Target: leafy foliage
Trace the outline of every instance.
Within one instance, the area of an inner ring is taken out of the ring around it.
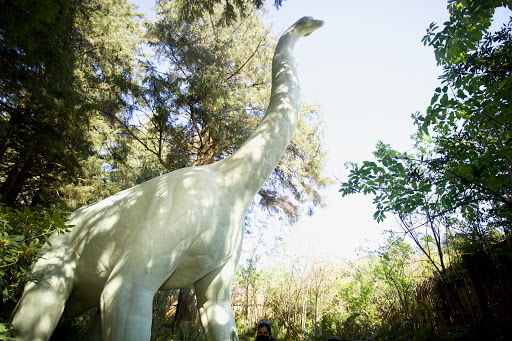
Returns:
[[[260,8],[263,6],[264,0],[217,0],[207,1],[185,0],[174,0],[177,4],[179,12],[181,18],[189,22],[195,21],[206,14],[213,14],[216,5],[222,4],[223,10],[218,22],[218,23],[227,25],[231,24],[238,19],[242,18],[247,15],[247,13],[251,11],[252,7]],[[282,4],[283,0],[274,0],[274,7],[279,8]],[[161,3],[168,0],[160,0]]]
[[[424,43],[428,44],[435,49],[435,55],[437,60],[440,65],[453,65],[465,62],[469,53],[476,50],[479,43],[484,36],[491,25],[494,12],[496,8],[504,6],[512,10],[512,2],[508,0],[448,0],[448,8],[450,15],[450,19],[444,23],[443,31],[437,32],[438,26],[433,22],[427,30],[427,34],[423,39]]]
[[[232,153],[243,140],[253,125],[247,123],[250,116],[263,114],[268,97],[269,67],[274,44],[268,30],[263,27],[255,13],[243,18],[234,27],[219,27],[214,22],[220,15],[220,8],[206,19],[184,24],[177,14],[177,4],[169,1],[160,8],[160,20],[148,28],[149,42],[156,52],[156,63],[148,61],[146,65],[147,75],[144,80],[145,92],[141,110],[148,116],[141,122],[145,128],[141,133],[140,142],[160,159],[161,163],[169,170],[191,165],[208,164]]]
[[[404,242],[403,236],[388,232],[386,241],[375,251],[362,250],[363,258],[353,262],[328,260],[309,252],[291,253],[286,250],[273,256],[273,264],[262,269],[254,269],[248,272],[246,264],[239,268],[233,288],[242,297],[254,297],[258,299],[243,301],[251,312],[249,321],[243,311],[235,316],[239,326],[251,325],[260,320],[270,320],[273,327],[273,335],[280,340],[325,340],[330,337],[337,336],[343,339],[365,340],[372,339],[409,339],[420,340],[429,338],[440,339],[444,334],[439,330],[432,330],[424,318],[433,312],[429,302],[419,302],[418,297],[419,289],[428,274],[432,274],[432,268],[424,260],[419,250]],[[254,338],[254,330],[242,328],[242,337],[247,340]],[[251,286],[243,286],[250,279]]]
[[[441,77],[442,87],[437,88],[426,114],[413,116],[421,132],[428,135],[429,131],[435,133],[433,142],[439,155],[438,160],[445,161],[455,183],[459,183],[467,190],[465,198],[480,194],[479,202],[493,202],[488,217],[503,225],[509,225],[510,198],[505,194],[512,189],[512,175],[510,164],[511,127],[512,115],[511,109],[512,89],[511,76],[512,22],[508,22],[497,32],[486,32],[491,23],[491,18],[495,8],[503,5],[512,10],[510,1],[471,1],[459,3],[451,0],[449,7],[451,18],[442,31],[434,35],[435,28],[431,26],[424,42],[435,48],[438,62],[444,66],[444,72]]]
[[[4,303],[9,300],[16,301],[22,291],[24,286],[24,282],[38,280],[31,275],[30,265],[45,244],[51,245],[48,239],[53,232],[64,233],[69,227],[62,218],[60,212],[56,211],[52,213],[43,210],[31,209],[26,207],[22,210],[15,209],[2,205],[0,208],[0,289],[2,293]]]
[[[0,340],[15,340],[14,335],[11,334],[13,333],[9,330],[10,326],[9,324],[0,322]]]
[[[57,189],[63,183],[72,182],[80,173],[80,161],[91,154],[91,142],[88,135],[88,125],[91,118],[97,115],[107,115],[118,110],[125,105],[123,96],[128,93],[132,82],[133,54],[137,47],[137,25],[132,8],[126,1],[101,0],[92,2],[46,1],[12,2],[2,0],[0,58],[0,127],[0,177],[2,181],[0,192],[2,202],[12,205],[45,205],[59,203]]]
[[[3,202],[14,204],[18,196],[35,171],[39,180],[47,177],[42,175],[48,162],[70,170],[76,165],[76,160],[67,147],[76,143],[84,145],[81,132],[73,129],[79,119],[69,108],[73,105],[69,101],[73,98],[74,38],[73,19],[77,9],[74,3],[63,1],[52,2],[48,1],[37,2],[29,12],[25,7],[32,4],[3,1],[1,23],[2,41],[0,50],[1,58],[0,108],[1,112],[0,121],[3,128],[1,138],[1,159],[3,183],[0,190]],[[56,160],[57,149],[65,157],[60,162]],[[37,142],[41,140],[48,142],[44,148]],[[64,128],[67,123],[74,123],[68,130]],[[31,186],[38,187],[38,183]]]

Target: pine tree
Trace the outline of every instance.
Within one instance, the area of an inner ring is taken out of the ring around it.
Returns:
[[[137,48],[137,30],[136,15],[132,12],[133,6],[124,1],[103,0],[74,2],[64,1],[35,1],[28,3],[4,1],[0,15],[0,30],[2,37],[0,44],[0,127],[0,178],[2,182],[0,188],[1,202],[11,205],[45,205],[59,202],[57,189],[61,184],[72,182],[79,176],[81,161],[91,154],[91,142],[89,138],[90,119],[98,115],[107,116],[126,105],[124,97],[128,94],[132,85],[134,54]]]

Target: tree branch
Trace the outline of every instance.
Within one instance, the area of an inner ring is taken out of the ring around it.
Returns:
[[[268,29],[267,32],[265,34],[260,40],[257,47],[256,48],[249,58],[244,62],[242,66],[239,68],[232,74],[228,77],[227,76],[226,81],[230,80],[233,77],[239,73],[245,66],[255,55],[261,46],[264,39],[268,36],[269,32]]]

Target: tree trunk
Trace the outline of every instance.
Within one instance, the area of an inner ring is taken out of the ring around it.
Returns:
[[[0,202],[10,206],[15,206],[17,197],[24,187],[26,181],[29,179],[33,161],[33,154],[34,146],[27,137],[31,131],[17,131],[12,127],[17,127],[21,125],[16,121],[17,116],[13,116],[9,121],[9,127],[7,135],[4,138],[0,147],[0,164],[2,167],[5,180],[0,187]],[[15,141],[15,135],[23,135],[25,138],[19,138]]]
[[[207,124],[204,124],[199,133],[199,147],[197,153],[197,158],[192,165],[195,166],[205,165],[213,163],[215,160],[215,142],[212,136],[211,129]]]
[[[184,322],[189,321],[195,321],[197,313],[197,303],[195,293],[191,288],[183,288],[179,290],[178,301],[175,316],[172,325],[174,329]]]
[[[1,202],[7,205],[12,206],[16,203],[16,199],[21,190],[26,179],[26,175],[24,171],[26,163],[26,160],[19,160],[11,169],[7,178],[0,188],[0,192]],[[24,158],[28,160],[28,157]]]

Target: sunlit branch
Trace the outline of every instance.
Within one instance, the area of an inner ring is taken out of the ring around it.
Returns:
[[[261,46],[264,39],[268,36],[269,32],[268,29],[267,32],[265,34],[260,40],[256,48],[249,58],[232,74],[226,78],[226,81],[230,80],[233,77],[238,74],[253,57],[254,57]]]

